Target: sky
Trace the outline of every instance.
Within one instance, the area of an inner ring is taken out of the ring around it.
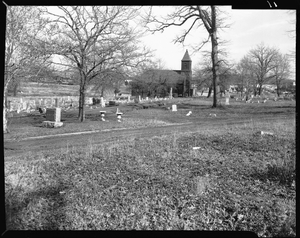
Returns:
[[[293,60],[295,56],[296,39],[287,31],[295,30],[296,14],[289,14],[287,10],[281,10],[277,9],[269,10],[241,10],[231,9],[231,6],[221,6],[220,9],[227,14],[222,16],[226,18],[225,23],[230,25],[230,27],[219,31],[218,36],[221,41],[226,41],[227,43],[221,47],[227,52],[226,58],[230,64],[237,64],[241,58],[247,54],[252,49],[261,43],[265,43],[265,46],[278,48],[282,54],[294,54]],[[208,38],[208,34],[203,25],[197,28],[190,33],[186,39],[184,45],[179,43],[174,44],[173,40],[184,30],[188,29],[189,25],[184,25],[179,27],[173,26],[166,29],[163,33],[157,32],[153,34],[146,31],[140,39],[141,43],[153,51],[154,58],[161,60],[164,69],[180,70],[181,66],[181,61],[187,49],[192,60],[192,70],[198,69],[203,61],[203,53],[211,50],[211,42],[207,43],[200,51],[196,52],[192,49]],[[174,11],[174,6],[154,6],[151,11],[156,15],[163,16]],[[137,31],[145,32],[145,28],[140,22],[140,17],[137,17],[132,26],[137,27]],[[295,80],[295,59],[291,65],[292,72],[291,79]],[[141,9],[144,13],[150,7],[145,7]],[[56,11],[54,7],[52,10]]]
[[[295,54],[296,39],[290,36],[289,30],[295,30],[295,23],[296,16],[289,14],[287,10],[232,10],[230,6],[222,6],[221,9],[227,13],[227,22],[231,24],[230,28],[225,29],[219,32],[219,36],[221,40],[226,40],[227,44],[224,46],[228,55],[226,58],[232,63],[238,63],[241,58],[258,45],[263,42],[266,46],[278,48],[282,54]],[[181,65],[181,60],[186,50],[188,50],[191,57],[193,70],[203,62],[203,52],[211,50],[211,43],[207,43],[199,52],[194,52],[193,49],[197,44],[208,37],[206,30],[202,26],[191,33],[188,37],[185,45],[172,42],[178,34],[188,27],[188,24],[186,27],[182,26],[181,27],[173,26],[167,29],[162,33],[158,32],[154,34],[146,34],[141,40],[144,44],[154,51],[155,57],[161,59],[165,68],[170,69],[180,69]],[[155,14],[164,15],[173,9],[173,7],[155,6]],[[292,67],[295,72],[295,61]],[[295,78],[294,72],[291,79]]]

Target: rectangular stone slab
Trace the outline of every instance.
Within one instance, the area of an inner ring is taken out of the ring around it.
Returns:
[[[43,121],[42,124],[43,127],[51,128],[55,128],[63,126],[63,122],[48,121]]]
[[[51,121],[60,122],[61,120],[61,108],[47,108],[46,113],[46,119],[47,121]]]

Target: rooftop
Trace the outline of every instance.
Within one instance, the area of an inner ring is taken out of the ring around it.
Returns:
[[[186,50],[184,57],[183,56],[182,61],[192,61],[189,55],[188,50]]]

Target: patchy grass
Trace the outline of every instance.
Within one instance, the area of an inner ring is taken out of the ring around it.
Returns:
[[[274,124],[266,123],[254,123],[250,121],[246,124],[212,128],[189,134],[177,134],[146,139],[134,139],[96,146],[88,142],[85,149],[66,148],[54,155],[51,151],[28,155],[22,159],[5,161],[5,180],[7,229],[58,229],[67,230],[136,229],[140,230],[183,229],[253,231],[261,237],[286,236],[296,237],[295,201],[295,122],[291,120],[281,120]],[[273,136],[256,133],[263,129],[272,132]]]
[[[266,116],[275,117],[273,116],[284,115],[290,117],[295,115],[295,102],[290,101],[270,102],[263,104],[248,104],[239,101],[237,102],[233,101],[231,105],[214,108],[211,107],[211,99],[201,98],[192,99],[189,98],[185,99],[177,99],[161,101],[167,105],[160,107],[159,106],[148,109],[141,109],[143,104],[118,105],[118,109],[125,114],[122,114],[123,122],[118,124],[116,114],[117,107],[108,107],[103,110],[107,111],[105,123],[101,121],[100,112],[101,108],[94,109],[86,108],[86,120],[82,123],[77,120],[78,110],[73,110],[62,113],[62,119],[64,126],[60,128],[45,128],[41,127],[42,123],[46,119],[38,113],[31,115],[22,116],[18,115],[9,119],[8,123],[11,133],[4,135],[4,139],[14,139],[46,135],[50,135],[83,131],[88,131],[109,129],[116,128],[131,128],[152,127],[166,125],[174,123],[181,123],[198,122],[202,120],[205,122],[212,120],[211,114],[216,114],[216,119],[237,120],[244,118],[249,119],[253,117]],[[177,104],[178,112],[173,112],[164,108],[171,107],[172,104]],[[192,110],[192,114],[188,117],[185,115]]]

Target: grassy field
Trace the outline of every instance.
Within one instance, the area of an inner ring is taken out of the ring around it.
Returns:
[[[289,116],[271,124],[265,121],[223,126],[215,128],[209,127],[205,130],[144,139],[132,139],[96,146],[88,142],[84,148],[64,148],[53,155],[52,151],[28,154],[21,159],[5,161],[5,180],[7,229],[74,230],[131,229],[144,230],[157,230],[164,229],[253,231],[261,237],[286,236],[296,237],[295,192],[295,119]],[[182,121],[186,118],[185,113],[193,106],[193,102],[182,102],[181,109],[176,116],[170,112],[158,109],[136,110],[128,110],[128,115],[134,118],[138,116],[141,121],[145,118],[171,123]],[[266,111],[267,106],[256,105],[256,109],[250,105],[247,109],[229,107],[221,109],[210,109],[203,103],[199,110],[198,103],[193,110],[194,118],[188,120],[197,120],[197,116],[205,118],[214,111],[218,116],[226,118],[252,115]],[[288,104],[269,105],[269,112],[296,109]],[[262,130],[272,132],[274,135],[261,135]]]
[[[276,116],[280,114],[290,115],[295,113],[295,101],[281,101],[277,102],[269,101],[264,104],[249,104],[239,101],[232,101],[230,105],[215,109],[211,108],[212,103],[210,99],[177,99],[162,101],[165,105],[159,106],[155,103],[134,104],[114,106],[112,107],[90,109],[90,107],[86,107],[86,120],[83,124],[77,120],[78,109],[74,109],[69,111],[62,111],[61,120],[64,124],[63,127],[55,129],[42,127],[42,122],[46,120],[44,116],[37,112],[31,114],[23,113],[18,114],[14,113],[13,117],[9,118],[8,123],[11,133],[4,135],[4,139],[20,139],[28,137],[50,135],[83,131],[90,131],[120,128],[136,128],[149,127],[168,125],[176,123],[187,123],[200,120],[211,120],[211,114],[215,114],[217,119],[227,119],[250,118],[262,114],[271,116]],[[122,123],[117,122],[116,112],[117,108],[124,113],[122,117]],[[106,121],[102,123],[100,115],[100,110],[106,110]],[[170,108],[173,103],[177,105],[178,111],[174,112],[165,109],[168,107]],[[143,105],[150,105],[151,109],[143,109]],[[188,117],[186,115],[191,109],[192,115]]]

